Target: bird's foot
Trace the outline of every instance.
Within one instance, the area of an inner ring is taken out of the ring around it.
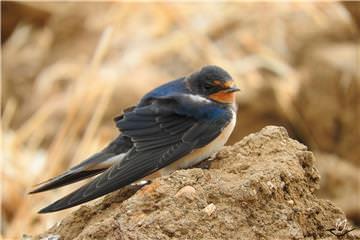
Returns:
[[[206,169],[210,169],[212,162],[216,157],[217,153],[216,153],[212,155],[206,159],[202,161],[193,167],[197,168]]]

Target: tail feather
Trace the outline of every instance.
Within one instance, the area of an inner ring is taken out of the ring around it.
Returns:
[[[33,190],[28,194],[33,194],[57,188],[80,181],[87,178],[91,177],[100,173],[111,167],[115,162],[121,161],[126,152],[132,147],[132,143],[128,137],[120,135],[115,139],[106,147],[101,151],[93,155],[76,166],[72,168],[64,173],[58,176],[48,180],[40,184]]]
[[[57,188],[77,182],[93,176],[98,174],[107,169],[105,168],[101,168],[103,169],[97,169],[81,171],[76,172],[70,171],[63,174],[54,178],[50,179],[44,183],[40,184],[40,186],[29,192],[29,194],[33,194],[50,190]]]
[[[93,176],[98,174],[102,172],[111,166],[111,162],[108,161],[115,155],[104,152],[99,152],[90,157],[78,165],[74,167],[60,175],[50,179],[44,182],[39,184],[38,187],[28,193],[33,194],[50,190],[74,183]]]

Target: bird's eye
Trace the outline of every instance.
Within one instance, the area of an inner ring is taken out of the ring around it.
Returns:
[[[206,83],[208,84],[205,84],[204,88],[207,90],[209,90],[213,88],[214,86],[210,84]]]

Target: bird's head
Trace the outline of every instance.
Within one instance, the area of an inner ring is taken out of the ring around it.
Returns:
[[[192,92],[192,93],[200,95],[208,99],[219,103],[232,104],[235,99],[235,92],[239,91],[231,77],[226,71],[219,67],[210,65],[211,66],[204,66],[201,70],[190,75],[187,79],[188,86]]]

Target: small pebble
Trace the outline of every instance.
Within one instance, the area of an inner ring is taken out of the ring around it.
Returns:
[[[271,181],[267,181],[267,185],[271,191],[274,191],[276,187],[274,185]]]
[[[180,197],[185,197],[191,200],[193,200],[195,195],[196,191],[192,186],[186,186],[182,188],[175,194],[175,197],[179,198]]]
[[[206,213],[207,213],[208,216],[211,216],[212,214],[216,209],[216,208],[215,204],[211,203],[202,210],[203,211]]]

